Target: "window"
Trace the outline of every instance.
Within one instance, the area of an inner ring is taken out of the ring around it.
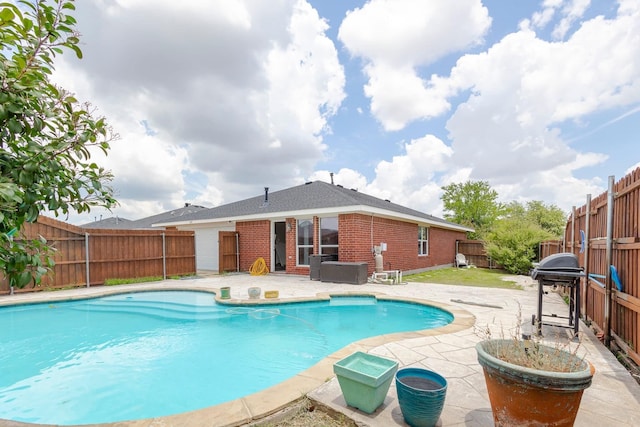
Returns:
[[[325,218],[320,218],[320,254],[326,254],[334,256],[337,261],[338,257],[338,217],[329,217]]]
[[[418,229],[418,254],[421,255],[428,255],[428,228],[424,226],[419,226]]]
[[[314,239],[313,234],[313,221],[310,219],[297,220],[297,265],[305,266],[309,264],[309,255],[313,254]]]

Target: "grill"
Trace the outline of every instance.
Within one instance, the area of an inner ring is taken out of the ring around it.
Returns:
[[[544,258],[531,272],[531,277],[538,282],[538,299],[537,316],[533,315],[532,320],[532,324],[537,327],[538,336],[541,332],[542,325],[548,325],[564,327],[573,329],[574,335],[577,335],[578,331],[580,314],[579,301],[580,303],[580,278],[585,277],[584,270],[579,265],[578,258],[573,253],[557,253]],[[564,286],[569,288],[569,316],[560,316],[556,314],[543,315],[543,297],[547,292],[543,291],[545,286]],[[564,325],[557,322],[544,322],[543,317],[559,319],[568,319],[568,325]]]

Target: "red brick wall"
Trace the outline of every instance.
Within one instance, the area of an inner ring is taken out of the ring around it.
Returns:
[[[375,263],[372,248],[384,241],[387,245],[387,250],[383,252],[383,269],[388,270],[399,270],[406,271],[417,270],[441,265],[452,264],[455,256],[455,241],[466,239],[465,233],[433,227],[429,227],[429,254],[425,256],[418,256],[418,225],[385,218],[381,218],[360,214],[339,214],[339,261],[348,262],[368,262],[368,274],[373,274]],[[240,271],[247,271],[258,257],[263,257],[270,268],[271,262],[270,237],[271,229],[271,221],[258,221],[238,222],[235,227],[239,234],[240,258]],[[286,222],[291,226],[286,232],[287,263],[286,272],[290,274],[309,275],[309,267],[297,267],[296,238],[296,230],[297,224],[295,218],[287,218]],[[317,230],[319,226],[319,218],[313,217],[316,237],[314,241],[314,253],[318,253]]]
[[[339,261],[346,262],[369,262],[369,270],[373,271],[374,262],[372,250],[372,241],[371,230],[372,222],[371,217],[360,214],[344,214],[338,216],[338,227],[339,233],[338,237],[339,243],[338,255]]]
[[[455,255],[455,241],[466,238],[466,233],[429,227],[429,254],[425,256],[418,256],[418,225],[390,219],[380,218],[359,214],[339,215],[339,260],[347,262],[369,262],[369,274],[373,273],[375,266],[375,262],[372,251],[373,246],[378,246],[382,242],[387,243],[387,250],[383,252],[383,269],[388,270],[400,270],[404,271],[415,270],[452,263]]]
[[[236,230],[239,234],[239,246],[240,258],[239,256],[240,271],[248,271],[257,258],[261,257],[265,259],[268,268],[271,266],[271,252],[270,248],[271,242],[271,222],[267,220],[256,221],[236,222]]]
[[[456,240],[466,240],[466,234],[467,233],[441,229],[432,227],[429,230],[429,250],[430,266],[434,266],[453,263],[455,256],[455,244]]]

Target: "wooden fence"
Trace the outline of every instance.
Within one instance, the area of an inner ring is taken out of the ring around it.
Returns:
[[[564,252],[564,243],[560,240],[551,240],[549,241],[544,241],[539,244],[539,260],[551,255],[558,253]]]
[[[613,342],[628,354],[635,362],[640,364],[640,213],[640,167],[617,182],[610,176],[608,190],[593,199],[587,194],[585,205],[574,209],[567,223],[565,235],[565,250],[577,255],[588,279],[582,279],[581,310],[585,320],[601,333],[607,345]]]
[[[482,268],[487,268],[491,269],[496,268],[500,268],[502,267],[494,262],[486,253],[483,240],[458,240],[456,243],[456,253],[461,253],[464,255],[468,262],[477,267]]]
[[[55,266],[51,274],[44,278],[40,287],[35,289],[30,285],[21,290],[14,289],[14,293],[41,289],[101,285],[108,279],[150,277],[166,277],[195,274],[195,239],[193,231],[161,230],[131,230],[85,229],[64,223],[51,218],[41,216],[36,223],[26,224],[21,232],[25,238],[33,238],[42,235],[55,249],[53,255]],[[11,293],[7,280],[0,280],[0,294]]]

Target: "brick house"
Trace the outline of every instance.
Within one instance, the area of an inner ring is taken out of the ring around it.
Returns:
[[[311,254],[327,254],[342,262],[367,262],[369,274],[373,273],[375,266],[373,247],[383,246],[383,266],[385,270],[401,270],[405,272],[419,272],[433,267],[453,265],[456,240],[463,240],[472,229],[338,185],[315,181],[270,193],[266,187],[263,195],[200,211],[174,220],[157,223],[153,226],[195,231],[196,240],[196,262],[198,270],[227,271],[247,271],[257,258],[262,257],[271,272],[308,275]]]

